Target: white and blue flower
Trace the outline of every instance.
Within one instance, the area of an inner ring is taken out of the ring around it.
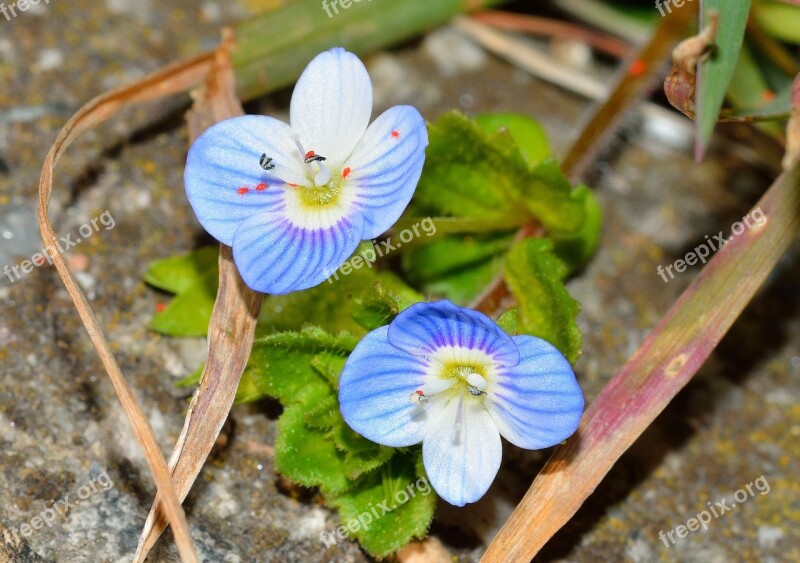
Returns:
[[[563,441],[575,431],[583,412],[584,399],[570,364],[558,350],[544,340],[531,336],[509,336],[493,321],[481,313],[456,306],[447,300],[434,303],[418,303],[401,312],[391,324],[370,332],[357,346],[347,361],[340,378],[339,399],[343,418],[354,431],[375,442],[392,447],[410,446],[421,442],[425,469],[433,487],[442,498],[453,505],[462,506],[480,499],[492,483],[500,466],[502,450],[500,436],[524,449],[542,449]]]
[[[290,107],[291,126],[268,116],[243,116],[220,122],[204,132],[190,148],[184,177],[188,198],[201,224],[216,239],[233,248],[234,259],[245,282],[255,291],[278,294],[309,288],[321,283],[352,255],[361,241],[375,238],[390,228],[405,210],[419,181],[428,142],[426,124],[416,108],[399,105],[386,111],[370,125],[373,102],[372,85],[363,63],[353,54],[338,47],[317,56],[304,71],[295,88]]]

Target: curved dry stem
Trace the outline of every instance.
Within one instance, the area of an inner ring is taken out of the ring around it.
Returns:
[[[221,244],[219,262],[219,287],[208,331],[208,358],[200,383],[186,417],[183,429],[170,458],[170,467],[176,489],[181,501],[185,499],[202,468],[216,441],[233,404],[240,380],[250,355],[263,295],[252,290],[244,283],[235,265],[230,247]],[[193,92],[194,104],[188,116],[190,136],[193,140],[212,124],[244,113],[236,94],[236,85],[228,53],[233,41],[233,33],[226,29],[222,44],[216,53],[214,67],[208,76],[205,86]],[[140,537],[135,559],[137,563],[144,560],[168,524],[161,493],[156,498]]]
[[[53,185],[55,167],[64,152],[77,137],[113,116],[121,109],[127,106],[187,91],[208,74],[214,54],[208,54],[166,67],[131,86],[120,88],[97,97],[81,108],[64,126],[50,150],[42,168],[39,187],[38,221],[46,249],[58,248],[57,237],[52,227],[48,211]],[[86,298],[59,252],[51,252],[52,260],[69,294],[110,379],[122,407],[143,450],[159,492],[165,500],[165,511],[175,533],[175,539],[183,562],[196,562],[197,558],[185,514],[179,501],[168,467],[147,417],[131,391],[109,347],[108,343]]]

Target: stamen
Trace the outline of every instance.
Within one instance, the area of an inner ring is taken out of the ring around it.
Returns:
[[[299,137],[295,134],[294,136],[293,134],[293,139],[299,151],[301,156],[306,155],[307,153],[302,146],[300,142]]]
[[[328,159],[320,155],[317,155],[315,151],[305,151],[297,135],[293,135],[293,139],[305,164],[309,165],[310,171],[315,177],[314,183],[319,186],[327,184],[330,180],[331,174],[330,170],[319,163]],[[317,168],[312,167],[316,162]]]
[[[487,384],[485,379],[481,375],[477,373],[469,373],[466,377],[468,384],[467,391],[472,395],[476,397],[485,394],[484,388],[485,390]]]
[[[410,401],[414,404],[419,405],[427,404],[430,397],[438,393],[445,391],[453,386],[456,382],[452,379],[436,379],[423,385],[418,389],[410,394],[409,397]]]
[[[319,170],[316,176],[314,181],[317,186],[322,186],[326,185],[330,181],[332,174],[331,170],[326,166],[318,163]]]
[[[412,403],[416,405],[426,404],[429,399],[427,395],[421,390],[417,390],[409,394],[409,398]]]
[[[348,177],[346,176],[349,176],[351,172],[351,168],[350,167],[346,167],[343,171],[342,174],[342,178],[344,179]]]
[[[273,169],[277,166],[271,162],[274,160],[266,155],[266,153],[262,153],[259,164],[266,172]]]
[[[322,155],[318,155],[313,151],[309,151],[305,156],[304,161],[307,165],[313,162],[318,162],[327,161],[326,157],[320,156]]]
[[[468,383],[472,386],[476,388],[480,391],[483,391],[486,387],[487,383],[485,379],[481,375],[477,373],[469,373],[466,378]]]

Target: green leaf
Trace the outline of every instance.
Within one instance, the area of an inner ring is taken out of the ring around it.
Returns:
[[[330,431],[324,432],[311,428],[305,423],[306,405],[294,404],[286,407],[278,422],[278,435],[275,445],[275,469],[293,481],[307,487],[318,487],[326,495],[341,493],[353,487],[355,483],[347,478],[344,463],[344,454],[337,449],[335,443],[331,438]],[[313,403],[320,403],[333,394],[332,390],[325,384],[325,392],[318,391],[308,395],[309,400],[313,394]]]
[[[396,456],[379,470],[369,474],[355,487],[344,494],[328,498],[328,502],[339,509],[341,523],[351,536],[355,537],[367,552],[377,558],[384,558],[408,544],[415,538],[424,538],[434,515],[437,498],[424,475],[419,452],[415,452]]]
[[[489,134],[507,132],[518,147],[523,158],[530,168],[534,168],[544,160],[553,156],[546,133],[539,123],[526,115],[514,113],[493,113],[489,114],[482,114],[475,117],[475,121]]]
[[[507,257],[505,271],[507,283],[518,303],[517,316],[518,327],[521,332],[539,337],[549,342],[559,349],[573,365],[580,355],[582,343],[581,334],[575,320],[580,310],[579,304],[570,296],[563,283],[568,268],[553,254],[553,243],[547,240],[531,238],[520,242],[512,248]]]
[[[424,300],[421,296],[409,288],[400,294],[378,283],[363,292],[361,296],[353,300],[350,304],[350,315],[357,323],[367,331],[371,331],[391,323],[402,310],[415,303]]]
[[[352,270],[348,275],[334,274],[338,279],[333,277],[318,286],[307,290],[279,296],[270,296],[264,301],[258,327],[258,334],[267,334],[272,332],[299,330],[304,324],[313,324],[333,333],[347,331],[356,334],[363,334],[363,327],[351,317],[348,304],[379,282],[386,289],[405,296],[410,290],[407,285],[391,272],[375,270],[365,264],[359,269]]]
[[[337,449],[345,453],[344,460],[345,473],[349,480],[355,480],[367,473],[387,463],[398,450],[393,448],[377,444],[361,436],[349,428],[346,424],[342,423],[334,428],[333,436]]]
[[[457,112],[450,112],[431,125],[429,131],[430,143],[427,150],[426,165],[416,192],[416,201],[425,210],[434,210],[439,214],[478,218],[491,222],[504,219],[510,229],[536,219],[549,229],[561,231],[575,231],[583,224],[583,201],[575,198],[570,184],[552,159],[545,159],[532,168],[527,162],[509,130],[490,134],[474,121]]]
[[[330,395],[316,405],[309,406],[307,411],[304,416],[304,421],[310,428],[325,431],[332,430],[344,424],[339,409],[339,405],[335,395]]]
[[[513,308],[502,314],[497,321],[498,326],[504,330],[508,334],[512,336],[518,335],[519,333],[517,326],[517,309]]]
[[[328,351],[317,354],[311,358],[311,365],[334,389],[338,389],[338,384],[339,378],[347,358],[340,353],[336,352],[326,352]]]
[[[709,22],[708,13],[715,9],[719,15],[719,25],[715,41],[716,49],[708,59],[700,63],[695,104],[696,108],[697,133],[696,158],[700,159],[704,154],[718,119],[742,46],[751,3],[750,0],[731,2],[727,0],[701,0],[701,27],[705,27]]]
[[[578,197],[583,197],[585,222],[577,232],[564,234],[558,233],[550,233],[554,243],[554,250],[556,254],[568,267],[572,273],[584,265],[594,254],[599,243],[602,232],[603,216],[601,204],[593,192],[584,185],[580,185],[576,190]]]
[[[760,1],[754,7],[754,15],[755,19],[758,23],[767,33],[780,40],[800,46],[800,6],[794,6],[784,2],[766,1]]]
[[[541,163],[532,171],[528,182],[519,184],[518,192],[533,215],[551,233],[574,233],[580,229],[585,222],[584,211],[588,190],[574,189],[554,159],[547,159]]]
[[[188,290],[212,271],[217,272],[218,266],[219,246],[208,246],[200,248],[185,255],[158,260],[151,263],[143,278],[145,282],[159,289],[175,294],[179,294]]]
[[[158,333],[171,336],[198,337],[206,335],[216,297],[218,285],[218,271],[214,269],[205,273],[186,288],[183,282],[172,287],[180,285],[182,290],[164,310],[154,316],[150,324],[150,328]]]
[[[460,238],[451,236],[413,250],[403,256],[402,267],[411,282],[422,287],[427,294],[442,295],[457,303],[466,303],[478,294],[502,269],[503,258],[513,239],[513,233]]]
[[[457,112],[449,112],[429,127],[429,145],[426,152],[426,164],[415,194],[415,199],[424,206],[439,210],[445,214],[461,217],[477,217],[490,220],[503,219],[514,225],[523,224],[529,218],[525,208],[510,196],[512,185],[521,180],[520,175],[527,173],[527,167],[514,143],[509,143],[507,134],[501,136],[504,142],[498,140],[492,143],[492,137],[473,121]]]
[[[348,356],[358,341],[352,335],[345,333],[335,337],[316,327],[307,327],[301,332],[279,333],[256,339],[252,351],[249,364],[253,371],[253,380],[263,396],[267,395],[277,399],[286,406],[295,403],[313,404],[312,399],[324,392],[332,392],[331,384],[311,365],[314,356],[326,352],[344,357]]]

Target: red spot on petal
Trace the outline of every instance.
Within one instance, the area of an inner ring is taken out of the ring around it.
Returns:
[[[775,92],[774,92],[770,90],[766,90],[762,93],[762,97],[764,101],[768,102],[772,101],[775,97]]]
[[[243,196],[247,194],[249,192],[249,188],[245,187],[241,187],[237,189],[237,193],[241,196]]]
[[[293,188],[297,188],[298,186],[297,184],[287,183],[287,185]]]
[[[349,176],[351,172],[351,168],[350,167],[346,167],[343,171],[342,174],[342,178],[347,178],[347,176]]]
[[[395,130],[393,131],[392,131],[391,135],[396,139],[400,137],[400,135],[399,131]]]
[[[162,312],[166,309],[166,305],[163,303],[157,303],[155,307],[157,313],[161,313]]]
[[[261,183],[256,186],[256,191],[263,191],[267,189],[268,185],[265,183]]]
[[[646,72],[647,66],[645,62],[637,59],[630,65],[629,70],[629,74],[634,77],[640,76]]]

